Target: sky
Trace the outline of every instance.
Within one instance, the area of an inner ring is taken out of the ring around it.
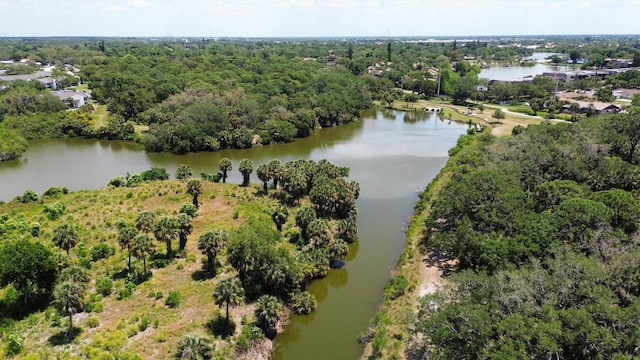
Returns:
[[[386,37],[413,36],[425,37],[436,36],[609,34],[640,34],[640,0],[0,0],[0,36],[16,37],[35,36],[49,36],[214,37],[341,37],[364,36]]]

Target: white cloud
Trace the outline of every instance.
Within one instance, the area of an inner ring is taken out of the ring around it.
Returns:
[[[128,3],[132,4],[130,5],[137,8],[147,8],[154,7],[155,5],[153,2],[144,0],[132,0]]]

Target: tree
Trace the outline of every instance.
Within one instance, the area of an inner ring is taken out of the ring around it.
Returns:
[[[207,270],[211,272],[215,277],[215,260],[217,255],[222,249],[226,244],[228,238],[227,233],[224,229],[214,229],[208,231],[200,236],[198,243],[198,249],[202,251],[203,254],[207,255]]]
[[[493,118],[500,120],[505,118],[505,113],[500,109],[496,109],[492,115]]]
[[[577,64],[577,60],[580,59],[581,54],[580,54],[579,50],[575,49],[571,49],[569,53],[569,57],[575,65],[576,62]]]
[[[188,182],[187,187],[187,193],[191,195],[192,197],[192,202],[194,206],[199,207],[198,198],[198,197],[202,192],[202,186],[201,181],[196,179],[193,179]]]
[[[76,283],[80,285],[85,289],[91,280],[87,270],[83,267],[75,265],[66,268],[62,270],[59,277],[59,281],[62,282],[68,281]]]
[[[239,170],[243,177],[243,181],[241,185],[244,186],[248,186],[250,181],[250,175],[253,170],[253,162],[249,159],[244,159],[240,161]]]
[[[147,273],[146,260],[147,257],[153,255],[155,252],[155,246],[152,239],[147,233],[143,233],[138,235],[133,239],[131,247],[131,251],[136,258],[142,258],[143,262],[144,276],[146,277]]]
[[[78,240],[78,236],[76,227],[71,223],[65,223],[54,230],[53,240],[55,245],[66,251],[67,255],[69,255],[69,250],[77,244]]]
[[[615,100],[615,98],[611,89],[605,87],[601,87],[597,89],[595,93],[595,97],[600,101],[605,102],[611,102]]]
[[[22,294],[25,306],[33,295],[40,295],[47,296],[51,291],[57,275],[57,265],[51,252],[40,243],[33,242],[22,240],[17,241],[3,241],[0,246],[0,287],[3,287],[9,284],[13,284],[14,288]]]
[[[276,225],[278,231],[282,231],[282,225],[287,222],[288,212],[287,208],[280,204],[278,204],[273,210],[271,216],[272,219]]]
[[[67,336],[70,340],[73,336],[73,331],[72,316],[81,309],[85,292],[84,287],[77,283],[72,281],[64,281],[56,286],[54,290],[54,304],[60,311],[69,314],[69,324]]]
[[[188,235],[193,231],[192,220],[191,216],[187,214],[183,213],[179,213],[176,218],[178,227],[179,243],[179,250],[184,250],[186,246],[187,240]]]
[[[640,121],[638,121],[638,113],[633,111],[629,113],[613,115],[605,133],[607,140],[613,147],[614,152],[623,156],[626,161],[630,163],[633,163],[635,159],[635,155],[638,145],[640,142]]]
[[[138,231],[134,225],[123,220],[122,220],[117,223],[118,233],[118,241],[122,249],[127,249],[128,253],[128,271],[131,272],[131,248],[132,242],[136,235],[137,235]]]
[[[215,303],[219,306],[226,305],[226,317],[227,323],[229,320],[229,306],[236,306],[240,304],[244,295],[244,290],[240,282],[237,277],[231,277],[220,280],[216,285],[213,294]]]
[[[135,225],[138,230],[143,232],[146,234],[150,233],[153,229],[156,221],[156,217],[154,213],[144,210],[136,215]]]
[[[229,173],[232,169],[232,163],[230,159],[228,158],[221,158],[218,164],[219,168],[222,173],[222,178],[223,182],[226,182],[228,171]]]
[[[391,42],[388,42],[387,47],[387,58],[388,62],[391,62],[392,60],[392,49]]]
[[[271,295],[263,295],[258,299],[254,313],[258,327],[262,329],[269,338],[273,338],[275,335],[275,328],[280,319],[280,314],[282,306],[276,297]]]
[[[195,360],[206,360],[212,358],[213,347],[207,338],[195,334],[186,335],[179,343],[175,355],[176,359]]]
[[[273,188],[276,189],[278,184],[278,181],[282,173],[283,169],[283,167],[281,161],[277,159],[273,159],[268,162],[268,164],[269,172],[273,179]]]
[[[188,165],[184,164],[180,164],[177,169],[175,175],[176,179],[181,180],[187,179],[191,177],[193,173],[192,168]]]
[[[176,219],[168,216],[163,216],[160,220],[155,223],[154,230],[154,235],[159,242],[164,242],[166,246],[166,251],[167,259],[172,259],[172,248],[171,243],[174,239],[178,237],[179,233],[179,225]]]
[[[260,180],[263,181],[263,190],[266,195],[268,191],[268,182],[271,178],[272,176],[269,170],[270,170],[268,164],[262,164],[257,167],[256,172],[257,175]]]

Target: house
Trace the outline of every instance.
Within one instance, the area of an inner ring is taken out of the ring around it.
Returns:
[[[636,95],[640,95],[640,89],[617,89],[613,91],[613,95],[618,99],[626,99],[630,100],[631,99]]]
[[[588,113],[592,111],[596,114],[615,114],[620,112],[621,108],[617,105],[609,103],[598,102],[576,101],[572,102],[578,104],[580,113]],[[570,104],[562,106],[565,111],[570,111],[571,105]]]
[[[52,94],[57,97],[63,102],[69,106],[70,108],[75,109],[82,107],[84,105],[89,103],[90,96],[86,92],[82,91],[72,90],[61,90],[59,91],[52,91]]]
[[[56,90],[57,88],[57,83],[55,78],[49,77],[43,77],[45,78],[40,78],[36,79],[36,80],[44,85],[46,89]]]

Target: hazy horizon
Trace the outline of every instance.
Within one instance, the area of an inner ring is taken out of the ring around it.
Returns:
[[[481,3],[471,0],[337,0],[330,1],[310,0],[162,0],[62,0],[54,1],[20,0],[0,0],[0,37],[151,37],[230,38],[355,37],[468,37],[578,35],[633,35],[639,32],[636,16],[640,13],[640,0],[488,0]]]

